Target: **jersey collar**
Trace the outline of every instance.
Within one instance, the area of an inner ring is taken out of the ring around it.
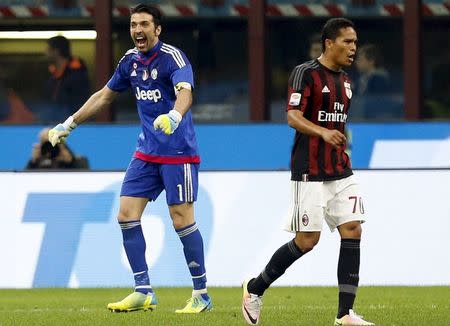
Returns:
[[[145,61],[151,57],[156,53],[158,52],[162,45],[162,42],[159,40],[155,46],[147,52],[145,53],[139,51],[138,54],[139,58],[144,61]]]
[[[341,67],[339,71],[337,71],[333,70],[327,67],[321,63],[318,59],[317,57],[315,60],[315,62],[316,62],[327,71],[329,71],[331,73],[336,74],[340,74],[344,72],[342,68]]]

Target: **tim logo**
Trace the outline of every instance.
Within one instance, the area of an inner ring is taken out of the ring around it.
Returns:
[[[334,122],[343,122],[345,123],[347,119],[347,115],[344,111],[344,104],[338,102],[334,102],[333,108],[335,112],[329,112],[322,110],[321,109],[318,113],[318,121],[325,122],[329,121]]]
[[[147,100],[157,102],[161,99],[161,91],[160,93],[159,89],[149,90],[140,90],[139,87],[136,87],[136,91],[135,95],[137,100]]]

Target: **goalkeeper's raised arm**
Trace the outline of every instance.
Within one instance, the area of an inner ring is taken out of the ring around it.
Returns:
[[[167,135],[172,134],[178,127],[185,113],[189,110],[192,103],[192,92],[189,84],[187,85],[190,87],[184,88],[180,85],[180,90],[177,92],[176,99],[173,109],[166,114],[162,114],[157,117],[154,121],[153,125],[156,130],[160,129]]]
[[[93,94],[77,112],[67,118],[64,122],[59,124],[53,128],[49,131],[48,136],[50,142],[54,146],[64,140],[77,125],[82,123],[86,120],[95,115],[102,110],[111,104],[118,94],[117,92],[111,90],[108,86],[104,86],[102,89]]]

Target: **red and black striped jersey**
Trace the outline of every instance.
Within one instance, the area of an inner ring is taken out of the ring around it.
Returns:
[[[301,110],[304,117],[313,123],[329,129],[336,129],[343,133],[345,132],[345,125],[352,95],[351,83],[346,73],[342,71],[338,72],[330,70],[321,64],[318,60],[314,59],[295,67],[289,79],[287,110]],[[291,154],[291,180],[302,181],[302,174],[307,174],[310,181],[324,181],[341,179],[353,174],[349,157],[345,152],[346,146],[344,145],[337,149],[327,143],[320,137],[307,135],[296,131],[294,143]]]

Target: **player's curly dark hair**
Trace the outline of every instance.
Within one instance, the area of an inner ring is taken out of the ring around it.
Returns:
[[[130,9],[130,12],[131,16],[132,14],[144,12],[149,14],[152,15],[155,26],[160,26],[161,24],[162,14],[158,7],[152,5],[144,4],[140,3]]]
[[[351,27],[355,29],[355,25],[351,20],[344,18],[341,17],[337,18],[333,18],[328,20],[323,27],[322,32],[321,41],[322,39],[322,50],[324,53],[325,49],[325,40],[328,39],[335,40],[339,35],[341,27],[342,28],[344,28]]]

